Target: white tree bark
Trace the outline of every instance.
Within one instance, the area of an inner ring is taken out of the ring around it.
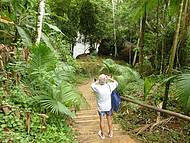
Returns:
[[[37,35],[36,44],[40,43],[40,40],[42,36],[42,31],[43,19],[45,11],[45,0],[38,0],[40,1],[39,6],[38,20],[37,25]]]

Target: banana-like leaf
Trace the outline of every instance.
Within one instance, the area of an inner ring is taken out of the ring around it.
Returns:
[[[45,24],[50,28],[57,32],[59,32],[63,34],[61,30],[56,26],[48,23],[46,22],[43,23]]]
[[[24,29],[19,26],[16,26],[17,29],[20,36],[21,36],[23,43],[26,47],[32,47],[32,41],[30,37],[25,31]]]
[[[45,33],[42,32],[42,38],[46,45],[53,51],[54,51],[54,49],[52,45],[50,40]]]

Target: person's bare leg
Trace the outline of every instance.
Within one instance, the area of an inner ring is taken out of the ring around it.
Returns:
[[[106,115],[106,117],[108,122],[109,134],[112,130],[112,117],[110,115]]]
[[[103,129],[104,125],[103,121],[103,117],[100,116],[100,128],[102,135],[103,133]]]

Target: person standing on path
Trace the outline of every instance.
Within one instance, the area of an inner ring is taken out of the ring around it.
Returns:
[[[111,94],[114,89],[118,86],[118,82],[109,76],[108,76],[104,74],[100,74],[98,80],[92,83],[91,86],[93,91],[95,92],[96,96],[96,100],[97,104],[98,112],[100,119],[100,132],[99,130],[98,134],[103,140],[105,137],[103,130],[104,125],[103,122],[103,117],[106,115],[107,120],[108,124],[109,131],[108,132],[108,136],[111,137],[113,136],[112,125],[112,117],[111,100]]]

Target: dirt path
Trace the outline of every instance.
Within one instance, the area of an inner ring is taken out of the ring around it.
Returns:
[[[127,135],[125,131],[122,131],[121,127],[117,124],[113,124],[113,134],[114,132],[113,138],[109,138],[107,134],[106,134],[108,130],[106,119],[104,121],[104,130],[106,138],[103,140],[99,138],[97,134],[99,130],[99,117],[97,113],[96,107],[96,103],[95,96],[92,91],[90,86],[92,82],[93,81],[89,81],[79,86],[79,90],[82,92],[90,106],[88,109],[83,109],[79,112],[77,112],[77,116],[75,120],[76,124],[75,123],[74,127],[78,132],[79,133],[78,138],[77,138],[80,143],[138,143],[132,139]]]

